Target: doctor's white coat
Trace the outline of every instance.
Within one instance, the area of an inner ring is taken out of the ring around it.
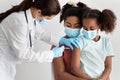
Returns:
[[[25,11],[17,12],[11,14],[3,20],[0,24],[0,74],[2,73],[1,68],[5,74],[5,75],[9,75],[10,77],[14,77],[15,73],[15,64],[20,63],[23,61],[34,62],[32,61],[43,62],[51,62],[53,58],[53,51],[49,50],[50,51],[40,51],[36,53],[30,46],[29,33],[31,30],[31,39],[33,43],[34,41],[34,39],[42,40],[48,43],[55,44],[53,45],[58,45],[59,43],[60,37],[59,39],[56,35],[55,37],[43,30],[42,27],[41,27],[37,25],[35,27],[34,22],[34,20],[31,13],[30,9],[29,8],[26,12],[27,14],[28,22],[27,24],[26,20],[24,12]],[[9,68],[8,66],[9,64]],[[7,72],[5,72],[6,70]],[[1,74],[0,76],[1,77]],[[0,79],[1,80],[1,78]]]

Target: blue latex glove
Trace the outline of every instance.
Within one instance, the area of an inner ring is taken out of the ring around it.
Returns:
[[[66,38],[62,37],[60,40],[60,44],[65,45],[69,47],[73,50],[73,48],[74,46],[78,48],[80,47],[79,42],[80,44],[80,38],[79,37],[73,38]]]
[[[52,49],[52,50],[54,54],[54,56],[52,57],[56,58],[61,57],[63,53],[64,49],[64,46],[58,47],[60,46],[56,46],[56,47]]]

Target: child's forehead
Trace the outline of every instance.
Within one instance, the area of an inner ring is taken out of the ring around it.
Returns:
[[[84,20],[83,18],[83,23],[86,24],[97,24],[97,20],[93,18],[85,18]]]
[[[95,28],[99,28],[100,27],[96,20],[94,19],[84,19],[83,22],[83,27],[87,29]]]

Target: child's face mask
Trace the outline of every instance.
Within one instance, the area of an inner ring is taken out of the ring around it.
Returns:
[[[86,39],[91,39],[91,40],[95,38],[98,34],[97,29],[95,30],[88,31],[84,29],[83,28],[82,33]]]
[[[65,26],[65,30],[64,31],[68,37],[73,38],[71,37],[76,37],[80,35],[80,29],[73,29]]]

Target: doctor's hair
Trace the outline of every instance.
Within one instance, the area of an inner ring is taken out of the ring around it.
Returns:
[[[2,20],[12,13],[15,12],[24,11],[32,7],[39,9],[42,11],[42,15],[45,16],[57,15],[60,11],[61,9],[60,10],[60,5],[58,1],[59,0],[24,0],[18,5],[14,6],[10,9],[5,12],[1,13],[0,14],[0,22],[2,22]]]
[[[68,17],[73,16],[74,16],[78,17],[80,21],[80,25],[83,25],[82,24],[82,17],[83,13],[85,10],[89,10],[91,8],[87,7],[87,5],[81,2],[78,2],[75,7],[73,4],[66,3],[63,7],[60,15],[60,23],[64,20],[65,21]],[[83,26],[81,26],[81,27],[82,27]]]
[[[82,19],[89,19],[87,18],[95,19],[98,25],[99,23],[100,25],[100,30],[102,31],[106,31],[104,32],[109,33],[113,32],[114,28],[115,30],[116,21],[116,17],[114,13],[110,10],[108,9],[104,9],[102,12],[96,9],[93,9],[85,11],[82,17]]]

